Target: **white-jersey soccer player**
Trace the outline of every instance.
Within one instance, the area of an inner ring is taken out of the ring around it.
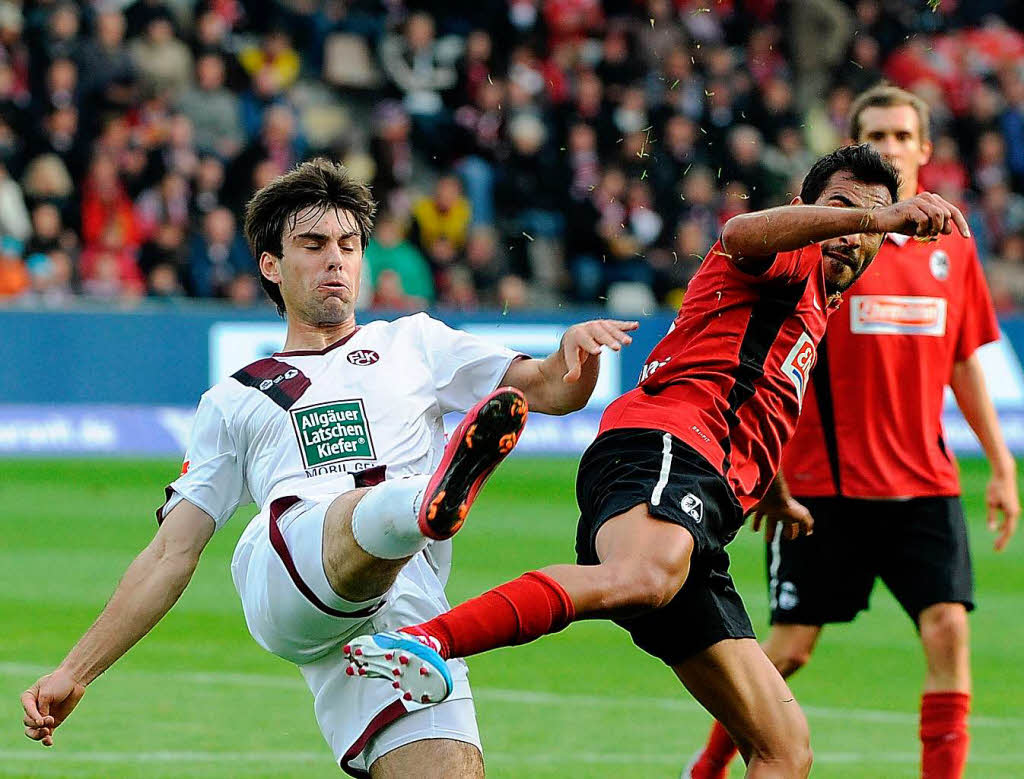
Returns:
[[[356,777],[483,777],[483,760],[465,664],[456,660],[439,670],[403,654],[407,675],[439,673],[444,702],[433,706],[429,694],[416,700],[399,686],[354,684],[343,654],[347,638],[429,619],[449,608],[443,591],[451,565],[451,544],[483,482],[516,443],[530,405],[537,412],[563,414],[583,407],[596,385],[600,347],[620,349],[638,323],[599,320],[570,327],[554,355],[533,360],[445,325],[423,314],[357,327],[354,313],[364,249],[371,229],[374,206],[367,189],[329,161],[304,163],[257,192],[246,209],[246,236],[259,261],[262,283],[289,325],[284,351],[241,369],[202,395],[181,475],[168,488],[155,537],[131,565],[101,615],[54,672],[41,678],[22,697],[26,735],[47,745],[92,682],[163,618],[187,585],[205,545],[241,505],[254,501],[261,509],[240,536],[232,561],[232,574],[250,633],[262,647],[298,665],[313,693],[316,720],[342,768]],[[442,418],[448,411],[468,412],[446,446]]]

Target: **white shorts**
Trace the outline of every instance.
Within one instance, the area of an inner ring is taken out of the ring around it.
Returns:
[[[450,738],[480,746],[464,660],[448,661],[454,684],[452,696],[435,707],[404,701],[386,681],[348,678],[341,646],[356,635],[385,631],[428,620],[450,608],[440,579],[427,554],[420,552],[401,570],[392,588],[381,598],[355,604],[342,599],[332,590],[321,562],[325,513],[336,496],[314,499],[278,499],[251,521],[237,544],[232,563],[232,574],[250,633],[266,650],[298,665],[313,694],[316,717],[324,736],[342,767],[352,775],[365,776],[370,763],[385,752],[416,740]],[[392,724],[409,713],[437,708],[437,712],[395,732]]]

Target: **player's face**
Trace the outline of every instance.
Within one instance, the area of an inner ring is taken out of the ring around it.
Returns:
[[[830,293],[844,292],[866,270],[880,248],[884,235],[875,233],[840,236],[820,243],[823,256],[823,269],[827,288]],[[847,171],[840,171],[832,176],[815,205],[861,208],[882,208],[891,205],[891,197],[887,188],[880,184],[864,184]]]
[[[906,105],[883,107],[870,107],[863,110],[860,116],[860,136],[855,142],[869,144],[897,169],[907,191],[901,193],[901,198],[915,195],[919,170],[930,158],[932,148],[930,143],[922,139],[919,116],[913,107]]]
[[[299,213],[294,225],[286,222],[282,256],[274,264],[279,279],[264,271],[269,279],[278,282],[289,317],[296,316],[314,326],[331,326],[340,324],[354,317],[354,308],[359,290],[363,253],[358,225],[350,212],[334,209],[313,208]]]

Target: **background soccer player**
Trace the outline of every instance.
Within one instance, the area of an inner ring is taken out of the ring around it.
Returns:
[[[285,350],[243,368],[202,395],[180,477],[169,486],[155,537],[133,562],[103,612],[55,671],[40,678],[22,697],[26,735],[47,745],[92,682],[137,642],[170,610],[189,582],[205,545],[241,505],[255,501],[261,509],[242,534],[232,559],[232,574],[249,630],[261,647],[299,666],[314,696],[317,722],[342,767],[354,775],[375,777],[483,777],[483,765],[472,698],[462,661],[435,670],[449,698],[429,711],[391,689],[367,689],[348,677],[341,647],[347,637],[372,627],[385,630],[446,609],[444,587],[451,565],[450,543],[485,478],[514,445],[527,415],[523,396],[540,412],[565,413],[583,407],[596,385],[600,347],[620,349],[638,323],[600,320],[570,327],[558,351],[545,360],[532,360],[420,314],[357,327],[354,310],[374,209],[369,190],[332,162],[314,159],[277,178],[254,195],[247,208],[246,234],[260,265],[262,283],[288,322]],[[469,412],[445,448],[442,414],[456,410]]]
[[[649,356],[638,386],[611,404],[603,416],[599,435],[581,459],[576,489],[581,513],[577,537],[577,565],[555,565],[520,577],[427,622],[394,633],[356,638],[345,651],[359,670],[418,689],[421,680],[402,674],[401,650],[423,657],[437,651],[435,662],[528,641],[582,618],[611,618],[630,632],[636,645],[670,665],[685,686],[738,737],[751,777],[806,777],[810,767],[807,725],[784,681],[757,644],[742,601],[732,585],[725,548],[777,473],[783,447],[795,428],[816,346],[843,293],[871,263],[886,231],[925,236],[967,228],[958,210],[929,193],[897,205],[897,174],[867,146],[850,146],[823,157],[809,170],[795,205],[732,217],[693,280],[673,327]],[[607,666],[613,679],[618,658]]]
[[[882,580],[914,622],[922,641],[927,667],[921,704],[922,776],[934,779],[960,777],[967,757],[967,719],[971,692],[967,612],[974,608],[972,574],[956,464],[944,440],[941,416],[945,386],[951,386],[962,413],[978,437],[993,470],[987,493],[989,527],[996,532],[995,549],[1003,549],[1016,529],[1019,508],[1015,463],[1003,440],[975,349],[1000,337],[973,240],[955,232],[925,243],[890,233],[845,310],[833,318],[822,342],[800,424],[785,453],[782,470],[796,499],[790,499],[781,479],[773,496],[759,507],[769,525],[768,574],[773,628],[763,647],[785,677],[808,662],[824,624],[850,621],[867,605],[876,577]],[[895,86],[880,86],[860,95],[851,108],[850,136],[874,147],[901,172],[901,200],[918,192],[918,172],[931,153],[927,104]],[[735,749],[726,730],[716,723],[706,747],[689,772],[694,779],[722,778]],[[814,535],[792,541],[773,533],[773,524],[805,515],[808,509],[814,519]]]

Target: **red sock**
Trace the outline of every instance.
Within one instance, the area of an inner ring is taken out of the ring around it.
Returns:
[[[960,779],[967,759],[969,740],[967,724],[971,696],[966,693],[952,691],[927,693],[922,696],[920,727],[920,737],[922,744],[922,779]]]
[[[738,751],[737,747],[729,733],[717,720],[713,726],[707,743],[697,760],[690,769],[690,776],[694,779],[725,779],[729,764]]]
[[[569,596],[557,581],[535,570],[476,597],[429,621],[401,629],[405,633],[435,637],[441,645],[439,652],[445,658],[469,656],[496,648],[527,643],[546,634],[560,631],[574,619],[575,611]]]

